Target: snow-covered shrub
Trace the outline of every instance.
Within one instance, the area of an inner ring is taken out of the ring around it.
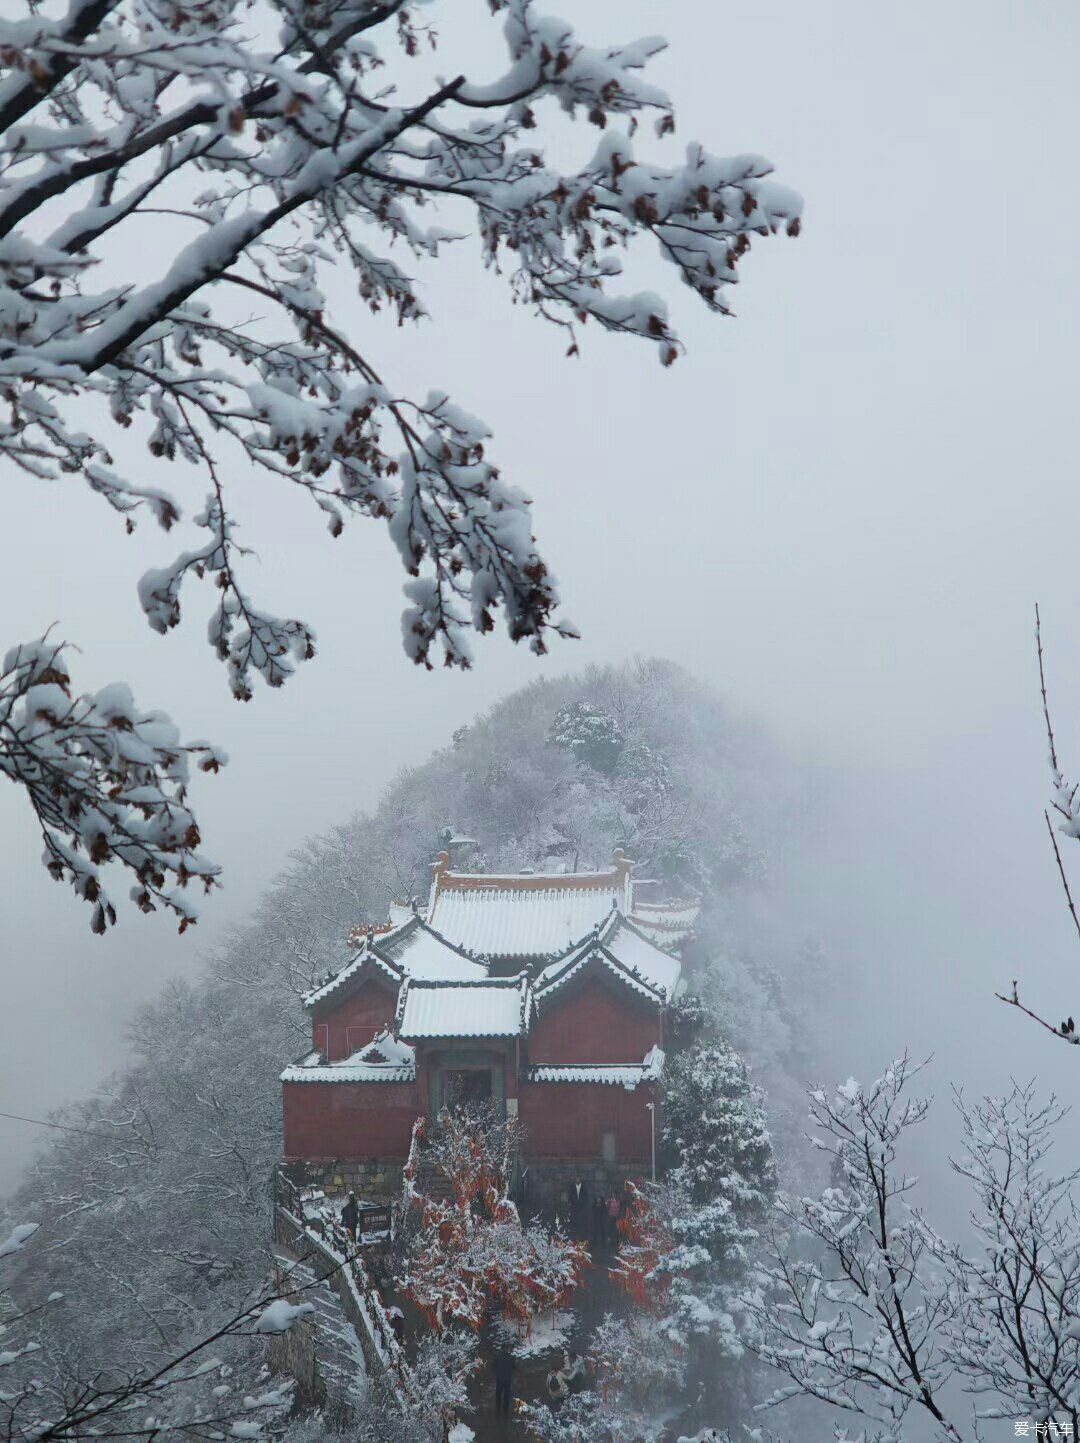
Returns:
[[[673,1337],[666,1318],[649,1311],[633,1310],[622,1316],[607,1314],[595,1330],[589,1344],[589,1355],[595,1370],[599,1388],[612,1411],[622,1414],[628,1427],[632,1419],[637,1419],[643,1437],[647,1433],[650,1420],[655,1423],[671,1410],[680,1411],[685,1400],[686,1356]]]
[[[589,1257],[584,1248],[557,1229],[550,1232],[537,1220],[524,1225],[509,1194],[518,1141],[517,1119],[501,1117],[491,1104],[442,1111],[433,1129],[418,1118],[404,1175],[406,1205],[419,1215],[420,1223],[410,1232],[400,1267],[399,1285],[439,1332],[454,1322],[478,1329],[497,1312],[526,1328],[535,1312],[555,1314],[577,1287]],[[440,1193],[425,1190],[420,1180],[421,1163],[438,1181]]]
[[[542,1403],[518,1405],[527,1433],[537,1443],[660,1443],[671,1436],[671,1420],[685,1413],[685,1368],[677,1347],[659,1320],[647,1314],[633,1313],[624,1318],[607,1314],[596,1327],[588,1353],[596,1376],[596,1389],[573,1393],[555,1409]]]
[[[469,1329],[443,1329],[430,1334],[421,1341],[411,1365],[416,1397],[422,1400],[419,1407],[407,1411],[426,1431],[427,1438],[440,1438],[446,1435],[452,1424],[460,1415],[472,1411],[466,1384],[478,1365],[477,1338]],[[383,1443],[383,1434],[377,1439]]]

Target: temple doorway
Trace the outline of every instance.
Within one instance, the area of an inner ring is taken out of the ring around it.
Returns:
[[[428,1115],[433,1121],[443,1107],[474,1107],[487,1103],[492,1104],[500,1116],[505,1113],[505,1082],[506,1058],[504,1053],[491,1048],[450,1047],[421,1051],[418,1061],[428,1075]]]
[[[493,1096],[492,1077],[491,1070],[486,1068],[447,1068],[444,1074],[444,1093],[446,1105],[452,1108],[467,1107],[491,1101]]]

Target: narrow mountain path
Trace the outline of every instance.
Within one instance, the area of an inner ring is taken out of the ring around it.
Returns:
[[[593,1262],[571,1304],[573,1321],[566,1333],[566,1342],[572,1350],[584,1356],[594,1328],[606,1312],[618,1310],[624,1305],[620,1290],[610,1277],[609,1271],[615,1252],[608,1243],[598,1244],[587,1238]],[[528,1436],[521,1422],[515,1416],[501,1420],[495,1417],[494,1380],[491,1363],[491,1350],[482,1351],[483,1360],[469,1389],[475,1411],[464,1420],[475,1434],[477,1443],[524,1443]],[[562,1349],[560,1345],[519,1358],[514,1383],[514,1398],[530,1402],[547,1401],[547,1375],[561,1361]]]

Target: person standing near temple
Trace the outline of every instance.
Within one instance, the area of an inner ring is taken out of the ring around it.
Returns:
[[[575,1235],[580,1235],[585,1229],[588,1219],[589,1188],[581,1177],[577,1176],[568,1186],[567,1193],[568,1209],[572,1230]]]
[[[594,1198],[592,1206],[592,1234],[594,1243],[598,1246],[602,1246],[605,1240],[607,1224],[607,1206],[603,1194],[598,1190]]]
[[[618,1246],[618,1223],[621,1213],[620,1201],[617,1194],[613,1191],[608,1198],[607,1209],[608,1239],[612,1247]]]
[[[495,1385],[495,1417],[508,1417],[511,1412],[513,1384],[516,1368],[516,1359],[509,1349],[500,1344],[494,1353],[492,1363]]]

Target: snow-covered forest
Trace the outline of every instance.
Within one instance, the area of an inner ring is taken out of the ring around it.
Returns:
[[[729,1035],[770,1080],[781,1135],[794,1135],[802,1118],[795,1101],[800,1075],[813,1065],[807,1013],[822,1000],[822,957],[812,938],[779,928],[769,937],[751,924],[769,893],[772,850],[787,845],[802,799],[767,740],[684,674],[665,663],[642,663],[554,683],[536,683],[492,709],[423,765],[394,779],[378,808],[302,845],[251,921],[212,956],[203,981],[175,984],[131,1022],[131,1064],[92,1099],[64,1111],[59,1120],[86,1133],[57,1134],[27,1178],[16,1205],[43,1225],[34,1250],[43,1286],[63,1288],[69,1304],[50,1316],[50,1331],[89,1366],[123,1356],[161,1357],[258,1284],[268,1264],[270,1171],[280,1155],[279,1072],[306,1044],[299,995],[340,961],[347,935],[358,922],[384,921],[389,904],[427,890],[431,858],[449,834],[476,837],[484,865],[518,869],[551,861],[598,865],[621,843],[647,869],[712,898],[696,943],[711,999]],[[116,1139],[103,1149],[102,1130]]]
[[[8,1358],[12,1373],[32,1362],[36,1407],[73,1410],[75,1380],[93,1378],[122,1393],[132,1379],[164,1377],[161,1392],[106,1413],[99,1434],[179,1429],[195,1436],[349,1437],[419,1439],[475,1409],[465,1382],[478,1366],[472,1330],[518,1273],[500,1131],[481,1146],[491,1182],[461,1138],[445,1143],[446,1175],[460,1192],[469,1235],[455,1243],[440,1192],[400,1223],[404,1288],[440,1325],[415,1367],[430,1408],[399,1416],[377,1392],[303,1405],[275,1370],[263,1337],[304,1318],[311,1302],[272,1302],[270,1176],[281,1152],[277,1074],[306,1043],[299,996],[338,962],[347,933],[426,889],[435,851],[466,844],[477,870],[596,866],[617,842],[654,877],[707,900],[689,956],[691,988],[665,1078],[664,1181],[629,1208],[612,1268],[615,1308],[592,1333],[588,1366],[608,1380],[601,1392],[575,1392],[553,1413],[545,1402],[523,1404],[523,1425],[539,1443],[656,1439],[666,1417],[708,1418],[736,1439],[772,1401],[777,1437],[831,1438],[831,1411],[865,1417],[879,1439],[915,1436],[927,1417],[934,1437],[968,1439],[969,1393],[990,1419],[1033,1409],[1075,1423],[1078,1221],[1072,1179],[1046,1171],[1059,1110],[1030,1087],[965,1108],[963,1145],[954,1164],[977,1217],[976,1248],[943,1237],[922,1209],[911,1210],[910,1137],[927,1115],[917,1067],[901,1059],[873,1087],[801,1090],[826,1062],[811,1040],[837,986],[821,947],[783,918],[776,873],[812,814],[804,783],[757,728],[670,663],[644,662],[529,686],[455,733],[449,745],[390,783],[378,808],[302,844],[251,920],[210,957],[202,979],[173,985],[132,1020],[130,1062],[92,1098],[68,1108],[13,1201],[12,1216],[35,1219],[8,1242],[22,1336]],[[525,1235],[529,1276],[565,1275],[568,1299],[580,1284],[580,1266],[540,1232]],[[493,1229],[481,1251],[479,1196]],[[11,1437],[26,1437],[16,1411],[7,1420]],[[801,1145],[807,1105],[813,1146]],[[175,1360],[197,1350],[177,1381]],[[76,1426],[48,1436],[90,1437]]]

